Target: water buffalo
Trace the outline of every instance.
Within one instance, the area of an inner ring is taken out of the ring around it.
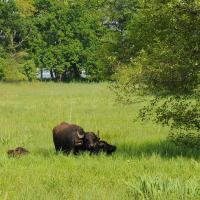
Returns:
[[[96,150],[98,147],[98,145],[100,138],[97,136],[96,135],[94,132],[86,132],[83,140],[83,146],[82,150],[87,150],[91,152],[91,153],[96,152]]]
[[[100,140],[98,144],[98,151],[101,151],[106,152],[107,155],[109,155],[116,151],[116,146],[109,144],[105,141],[101,140]]]
[[[16,157],[27,154],[28,153],[30,152],[26,149],[22,147],[17,147],[16,149],[12,149],[7,151],[8,156],[11,157]]]
[[[74,124],[70,124],[65,122],[62,122],[62,123],[53,128],[53,139],[56,151],[61,151],[65,153],[69,153],[72,152],[75,154],[79,153],[78,152],[87,150],[91,152],[93,151],[96,146],[96,144],[99,140],[99,138],[92,132],[86,132],[79,126]]]

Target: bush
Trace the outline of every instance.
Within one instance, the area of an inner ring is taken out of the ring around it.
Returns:
[[[192,148],[200,149],[200,134],[197,132],[180,132],[178,133],[173,133],[169,134],[168,139],[171,142],[177,145],[178,146]]]
[[[28,81],[31,81],[36,80],[37,72],[35,65],[33,61],[34,60],[30,60],[26,61],[23,65],[23,70],[22,68],[23,72],[22,73],[27,77]]]
[[[139,115],[142,120],[146,120],[148,119],[152,120],[157,123],[161,123],[164,127],[165,125],[170,127],[170,133],[168,139],[169,141],[174,143],[180,146],[185,146],[194,148],[199,147],[200,141],[200,133],[199,135],[200,127],[200,102],[197,94],[190,96],[174,96],[162,98],[158,97],[150,101],[149,105],[141,109]]]
[[[8,82],[19,81],[31,81],[35,79],[36,79],[36,69],[34,64],[32,60],[24,60],[20,62],[19,61],[18,59],[8,57],[10,58],[1,59],[0,62],[0,80]]]
[[[119,62],[121,62],[121,66],[115,75],[115,81],[111,87],[117,95],[117,99],[126,103],[134,102],[135,97],[139,96],[142,101],[146,94],[150,94],[154,98],[149,103],[149,105],[140,110],[139,117],[143,120],[149,119],[162,124],[170,127],[171,131],[171,141],[179,143],[183,143],[188,139],[190,144],[194,144],[193,140],[198,140],[200,128],[200,94],[198,91],[200,80],[200,56],[199,40],[200,4],[195,1],[166,1],[155,0],[151,1],[141,1],[141,4],[131,19],[127,26],[123,36],[130,50],[129,58],[125,63],[122,59],[118,58]]]
[[[22,66],[13,59],[8,58],[6,59],[2,59],[0,63],[1,67],[1,71],[0,73],[1,73],[0,77],[2,81],[9,81],[7,82],[12,81],[10,82],[15,81],[22,81],[27,80],[26,76],[22,73]]]

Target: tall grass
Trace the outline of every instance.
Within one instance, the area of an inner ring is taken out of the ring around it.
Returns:
[[[200,172],[199,153],[192,150],[178,148],[164,141],[168,133],[168,129],[149,123],[142,124],[133,120],[137,117],[137,111],[142,105],[142,103],[127,106],[116,104],[112,94],[108,89],[106,83],[96,84],[79,84],[75,83],[69,84],[39,83],[23,84],[0,84],[0,200],[42,200],[46,199],[51,200],[66,200],[81,199],[85,200],[140,199],[200,199]],[[96,156],[91,156],[86,153],[76,156],[72,155],[66,156],[60,154],[56,156],[52,139],[52,128],[62,121],[80,124],[86,130],[100,131],[100,137],[117,146],[117,152],[111,156],[106,156],[103,154]],[[18,146],[22,146],[28,149],[31,154],[20,158],[8,158],[5,151]]]

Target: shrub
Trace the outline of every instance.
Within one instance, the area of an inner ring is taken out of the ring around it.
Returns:
[[[27,78],[22,72],[22,66],[13,59],[12,58],[8,58],[6,59],[2,59],[0,63],[1,67],[0,66],[1,71],[0,69],[0,75],[1,73],[0,77],[2,81],[9,81],[7,82],[12,81],[10,82],[15,81],[22,81],[27,80]]]
[[[23,65],[23,70],[22,68],[23,72],[22,73],[27,77],[28,81],[32,81],[36,79],[37,72],[36,69],[35,65],[33,61],[34,60],[30,60],[26,61]]]

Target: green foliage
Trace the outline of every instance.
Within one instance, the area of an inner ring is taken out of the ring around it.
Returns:
[[[32,65],[31,70],[29,68],[29,73],[28,75],[26,59],[24,61],[24,53],[27,46],[27,42],[31,36],[31,21],[29,18],[22,14],[21,10],[19,5],[24,5],[22,1],[14,1],[10,0],[8,1],[0,1],[0,49],[1,61],[0,66],[1,70],[0,80],[5,81],[17,81],[32,80],[36,75],[30,77],[30,70],[33,74],[36,70],[35,65]],[[27,53],[25,53],[25,57],[27,57]],[[25,71],[24,66],[26,69]]]
[[[106,50],[106,56],[111,62],[110,57],[117,58],[117,60],[122,61],[120,62],[126,63],[129,59],[130,54],[130,50],[131,50],[128,44],[132,41],[127,40],[126,31],[127,33],[127,27],[133,14],[137,11],[138,0],[119,0],[117,1],[109,0],[105,2],[105,11],[106,15],[103,23],[108,29],[107,34],[103,37],[104,43],[104,47]]]
[[[102,38],[108,30],[103,24],[105,17],[103,1],[90,1],[86,0],[76,1],[38,0],[28,0],[26,1],[21,0],[0,1],[0,49],[7,53],[12,57],[20,51],[27,51],[34,61],[37,68],[50,70],[53,80],[61,81],[80,80],[82,71],[86,71],[87,77],[91,80],[101,80],[108,79],[110,75],[109,65],[106,64],[106,57],[104,51]]]
[[[178,132],[173,132],[169,134],[168,139],[171,142],[177,145],[178,146],[184,147],[187,148],[199,149],[200,143],[200,136],[198,132],[193,132],[195,131],[191,132],[181,131],[180,132],[176,133]]]
[[[148,106],[146,106],[142,109],[140,111],[139,115],[142,120],[150,119],[160,124],[170,126],[170,134],[168,138],[171,142],[173,142],[178,145],[186,146],[192,148],[199,148],[200,140],[199,141],[200,135],[199,137],[200,125],[200,105],[199,96],[172,96],[163,99],[162,97],[151,100]]]
[[[8,56],[4,58],[0,59],[0,80],[3,81],[26,81],[24,80],[32,81],[36,79],[36,74],[37,76],[36,69],[35,65],[33,61],[30,57],[26,52],[19,52],[14,56],[10,57]]]
[[[141,101],[141,96],[143,96],[144,92],[144,91],[141,84],[138,84],[137,80],[140,78],[140,71],[139,71],[135,68],[121,66],[121,68],[120,66],[112,77],[115,81],[110,84],[110,86],[111,90],[115,93],[117,101],[126,104],[134,103],[134,102],[138,101],[138,95]]]
[[[17,62],[16,61],[16,60],[12,58],[8,58],[6,59],[1,59],[0,62],[0,67],[1,65],[0,72],[0,80],[5,81],[11,82],[14,81],[22,81],[27,80],[26,76],[22,73],[23,69],[21,65]]]
[[[193,8],[195,10],[198,5],[193,2],[183,4],[175,1],[171,1],[163,3],[162,1],[152,1],[148,2],[144,1],[140,6],[132,16],[132,17],[126,28],[125,35],[126,35],[127,45],[129,45],[129,60],[128,64],[133,68],[133,74],[135,73],[135,69],[141,73],[136,75],[140,77],[135,81],[139,84],[146,85],[146,89],[156,92],[164,91],[170,93],[180,94],[191,93],[196,88],[199,83],[198,75],[200,71],[199,62],[200,64],[199,55],[199,38],[200,30],[199,26],[200,22],[199,14],[192,14],[185,9]],[[123,63],[123,61],[119,57],[119,61]]]
[[[34,64],[33,60],[27,60],[27,61],[23,63],[23,71],[22,73],[27,77],[28,81],[32,81],[36,79],[37,72],[36,71],[35,62]]]
[[[23,17],[28,17],[33,15],[35,11],[34,2],[34,0],[16,0],[16,4],[18,8],[20,11],[20,15]]]
[[[120,67],[114,77],[115,83],[111,86],[117,95],[118,99],[126,103],[134,102],[139,97],[140,101],[147,94],[155,96],[148,106],[142,109],[139,116],[143,119],[150,119],[157,123],[170,126],[173,137],[182,135],[185,137],[188,133],[188,140],[190,140],[192,135],[198,134],[199,130],[200,115],[199,104],[199,94],[197,91],[199,86],[200,62],[199,58],[200,53],[199,48],[200,41],[198,37],[200,33],[200,4],[196,1],[177,1],[173,0],[169,1],[151,0],[153,1],[142,1],[138,2],[136,12],[132,13],[131,17],[124,30],[124,40],[127,45],[129,50],[125,61],[118,55],[117,62]]]
[[[24,46],[25,42],[29,39],[31,30],[31,26],[29,20],[20,16],[20,11],[18,7],[16,5],[15,1],[11,0],[7,0],[9,1],[0,1],[0,28],[1,26],[0,33],[0,43],[1,45],[4,49],[4,51],[10,54],[14,54],[21,50]]]
[[[57,80],[61,80],[65,81],[73,79],[80,79],[81,70],[85,70],[87,74],[90,74],[91,78],[98,79],[104,78],[100,74],[105,72],[105,70],[101,69],[103,65],[103,60],[97,51],[101,48],[101,38],[104,33],[104,27],[100,24],[102,17],[97,1],[90,2],[90,6],[88,7],[87,0],[73,2],[69,1],[68,3],[50,0],[44,1],[37,0],[35,3],[36,11],[34,21],[34,23],[37,29],[37,35],[31,43],[31,50],[34,55],[36,62],[39,64],[40,68],[48,69],[52,71],[55,77],[52,77]]]

